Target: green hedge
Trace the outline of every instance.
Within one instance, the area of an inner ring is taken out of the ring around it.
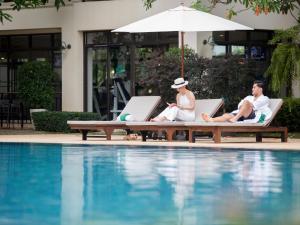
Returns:
[[[284,103],[280,111],[276,116],[274,121],[274,125],[279,126],[284,126],[288,127],[289,132],[300,132],[300,98],[286,98],[288,99],[284,99]]]
[[[69,120],[79,120],[83,121],[94,120],[100,120],[100,115],[96,113],[76,112],[63,112],[48,111],[44,112],[40,112],[32,113],[32,116],[36,130],[38,131],[59,132],[69,133],[71,130],[67,124],[68,119]]]

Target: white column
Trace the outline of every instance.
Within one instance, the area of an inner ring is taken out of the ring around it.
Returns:
[[[212,45],[211,45],[208,43],[204,45],[203,42],[205,40],[209,42],[212,41],[212,32],[186,32],[184,35],[184,45],[187,46],[192,49],[200,56],[202,56],[206,58],[212,58]],[[181,35],[179,31],[179,46],[181,49]]]
[[[62,40],[67,44],[71,44],[71,49],[65,51],[62,55],[62,111],[83,111],[83,100],[84,96],[83,89],[83,73],[84,75],[83,66],[83,32],[79,31],[74,22],[74,17],[77,16],[73,13],[73,9],[71,9],[63,15],[62,28]]]
[[[212,58],[213,48],[214,47],[210,44],[208,43],[212,42],[212,32],[198,32],[197,35],[197,51],[198,55],[207,58]],[[206,44],[203,44],[204,41],[206,41]]]

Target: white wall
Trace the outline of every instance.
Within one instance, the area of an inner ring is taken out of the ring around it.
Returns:
[[[182,0],[158,0],[149,11],[145,10],[142,0],[115,0],[113,1],[77,2],[62,8],[58,11],[54,8],[25,9],[18,12],[14,11],[8,11],[13,17],[13,22],[5,22],[0,28],[0,35],[7,34],[8,32],[19,33],[34,33],[40,30],[48,31],[60,29],[62,33],[62,40],[73,47],[64,53],[62,59],[62,109],[66,111],[83,111],[83,31],[94,30],[108,30],[117,28],[137,20],[167,9],[178,6]],[[240,14],[232,20],[252,27],[256,29],[272,29],[285,28],[293,25],[295,22],[291,16],[271,15],[255,16],[251,10]],[[211,56],[210,45],[202,46],[203,39],[207,39],[210,34],[196,33],[186,34],[185,43],[190,45],[203,55],[209,57]],[[213,11],[216,14],[224,17],[225,13],[225,7],[221,6]],[[185,5],[189,6],[192,0],[184,0]]]
[[[293,80],[292,91],[293,96],[296,97],[300,97],[300,81],[298,78],[297,80]]]

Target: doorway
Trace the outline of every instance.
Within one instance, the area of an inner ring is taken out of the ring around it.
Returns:
[[[115,119],[129,100],[131,95],[130,92],[131,88],[130,69],[130,50],[128,46],[115,45],[117,46],[95,46],[87,48],[87,99],[87,110],[90,112],[95,112],[101,114],[101,120],[108,120]]]

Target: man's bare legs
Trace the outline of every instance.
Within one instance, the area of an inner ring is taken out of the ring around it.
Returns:
[[[235,116],[232,114],[227,113],[222,115],[222,116],[217,117],[213,118],[204,113],[202,113],[202,117],[204,121],[209,122],[223,122],[227,121],[232,118]]]
[[[222,115],[223,116],[212,118],[210,117],[206,114],[202,113],[202,117],[204,121],[211,122],[226,122],[224,121],[234,122],[238,121],[239,118],[244,117],[248,117],[251,113],[253,109],[252,104],[248,101],[244,101],[242,105],[239,110],[239,113],[236,115],[231,114],[227,113]]]
[[[241,106],[237,115],[236,115],[227,121],[231,122],[235,122],[239,120],[238,119],[242,117],[242,116],[246,118],[247,117],[250,115],[253,109],[253,107],[251,103],[249,101],[245,100]]]

